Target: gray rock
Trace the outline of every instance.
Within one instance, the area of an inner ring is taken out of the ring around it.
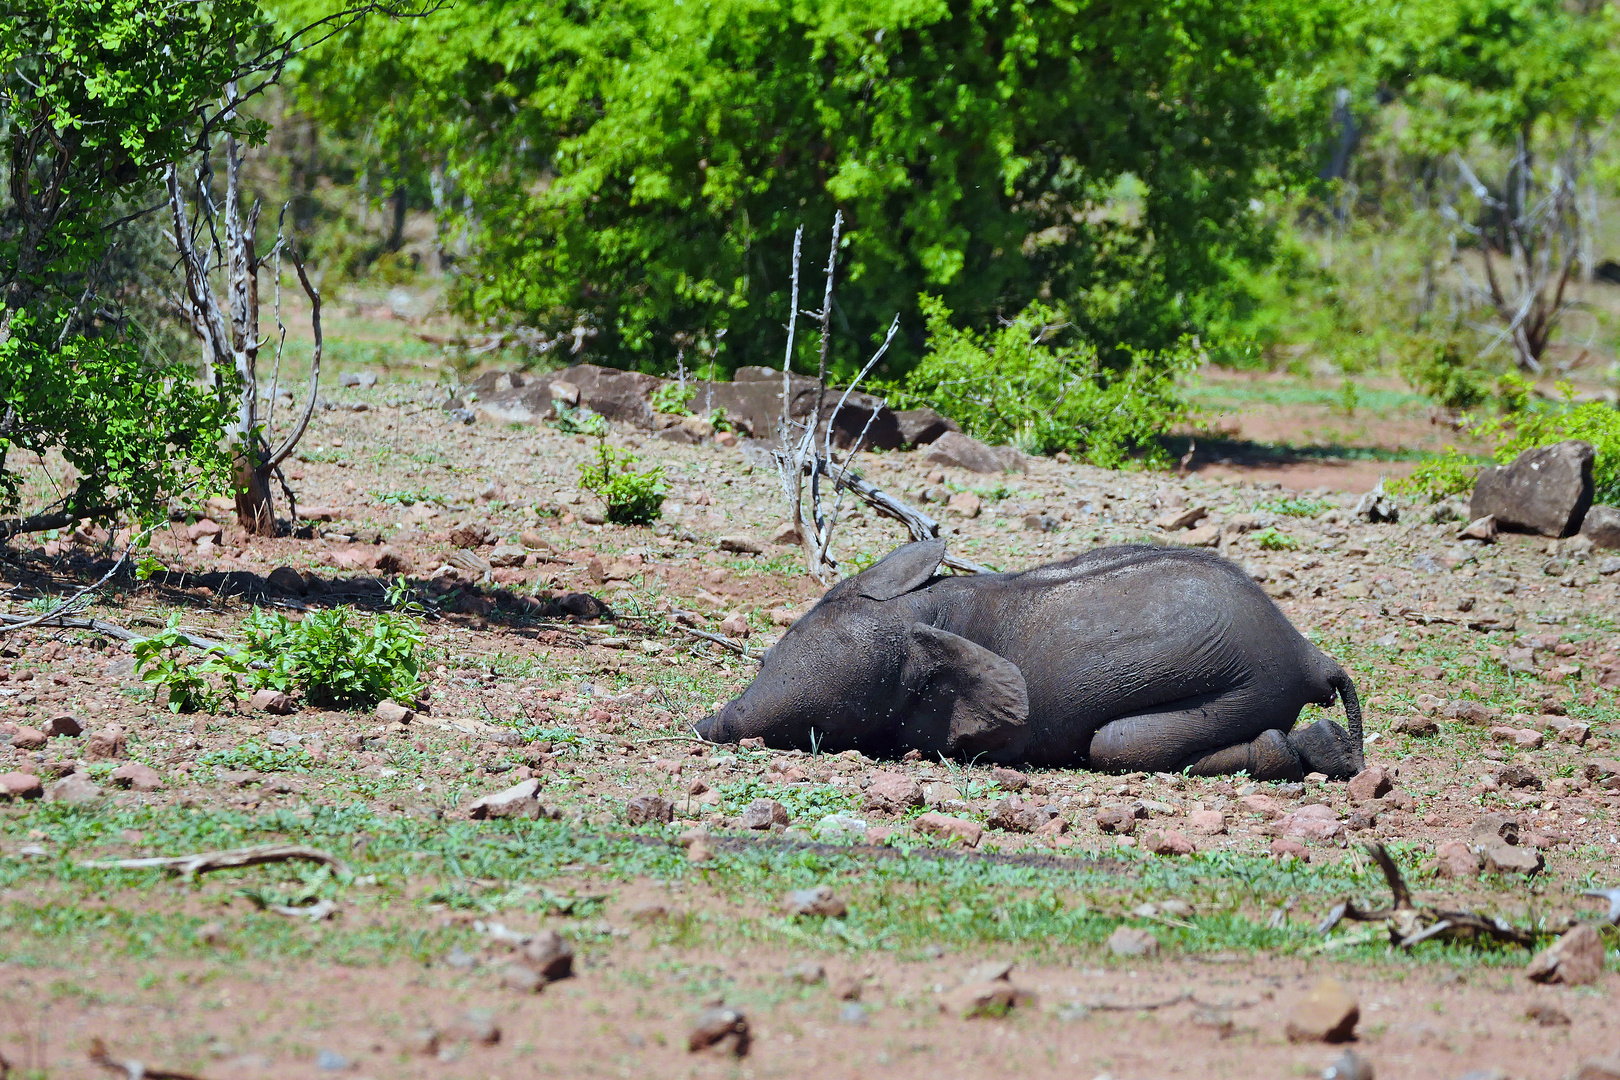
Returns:
[[[1357,519],[1375,523],[1393,523],[1399,521],[1399,511],[1394,501],[1387,496],[1381,480],[1373,489],[1361,496],[1353,510],[1353,514]]]
[[[1158,939],[1150,931],[1123,925],[1115,930],[1108,940],[1107,945],[1113,955],[1128,958],[1156,955],[1159,949]]]
[[[928,408],[897,411],[894,415],[903,445],[918,446],[931,444],[948,432],[961,432],[955,421]]]
[[[477,820],[488,819],[519,818],[538,819],[542,814],[542,808],[537,794],[540,784],[539,778],[531,778],[505,790],[481,797],[468,806],[468,817]]]
[[[523,946],[522,962],[548,982],[552,982],[571,977],[573,973],[574,951],[570,943],[554,930],[542,930]]]
[[[1581,526],[1580,535],[1590,540],[1595,548],[1620,549],[1620,508],[1600,504],[1591,506],[1588,510]]]
[[[783,900],[783,909],[787,914],[797,916],[805,915],[838,918],[845,916],[848,911],[847,904],[828,886],[823,885],[809,889],[793,890],[786,894]]]
[[[85,804],[93,802],[102,797],[102,791],[87,775],[80,773],[73,773],[45,787],[44,799],[49,802],[61,802],[71,804]]]
[[[527,552],[521,545],[502,544],[494,548],[487,560],[492,567],[499,568],[521,567],[525,560]]]
[[[650,823],[667,823],[673,820],[674,805],[672,801],[657,795],[647,794],[634,797],[628,801],[626,808],[626,820],[632,827]]]
[[[779,802],[769,799],[756,799],[747,806],[739,818],[740,827],[753,830],[764,830],[776,825],[786,826],[790,819],[787,809]]]
[[[1346,1050],[1343,1054],[1326,1068],[1322,1074],[1323,1080],[1375,1080],[1375,1072],[1371,1064],[1351,1050]]]
[[[717,539],[717,546],[719,550],[741,554],[763,554],[766,550],[766,545],[753,537],[738,534],[722,536]]]
[[[1576,440],[1566,441],[1525,451],[1511,465],[1487,467],[1478,475],[1470,504],[1471,519],[1493,514],[1499,527],[1557,537],[1570,536],[1578,530],[1592,502],[1594,449],[1590,444]]]
[[[709,1009],[701,1014],[688,1039],[689,1052],[711,1051],[727,1056],[740,1058],[747,1055],[751,1040],[747,1018],[741,1011],[722,1007]]]
[[[958,432],[947,432],[932,443],[924,460],[931,463],[961,468],[978,473],[1013,472],[1028,472],[1028,466],[1020,452],[1011,447],[992,447]]]

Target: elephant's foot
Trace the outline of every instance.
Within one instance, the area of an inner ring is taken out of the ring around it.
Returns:
[[[1287,735],[1275,728],[1264,732],[1252,741],[1229,746],[1200,756],[1182,766],[1189,774],[1203,776],[1226,775],[1244,772],[1256,780],[1267,781],[1296,781],[1302,779],[1307,770]]]
[[[1362,749],[1344,728],[1326,717],[1309,726],[1294,731],[1287,735],[1286,742],[1304,764],[1306,772],[1320,772],[1332,779],[1348,779],[1361,771],[1365,765]]]

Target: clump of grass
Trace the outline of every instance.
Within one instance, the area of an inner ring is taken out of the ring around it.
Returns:
[[[1270,551],[1292,551],[1299,549],[1299,541],[1288,534],[1280,531],[1274,527],[1268,527],[1257,531],[1252,534],[1253,541],[1260,549]]]

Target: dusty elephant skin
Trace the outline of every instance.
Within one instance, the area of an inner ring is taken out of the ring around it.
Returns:
[[[913,750],[962,758],[1115,771],[1181,771],[1208,776],[1245,770],[1258,779],[1296,779],[1313,770],[1346,779],[1362,768],[1360,711],[1353,683],[1340,667],[1309,643],[1240,568],[1208,552],[1143,546],[1109,547],[1025,572],[960,577],[938,575],[945,542],[936,539],[904,546],[856,577],[838,584],[768,652],[759,675],[741,696],[696,726],[701,737],[721,743],[755,736],[778,748],[856,749],[876,757]],[[1337,695],[1345,705],[1350,732],[1327,719],[1292,732],[1304,704],[1331,705]]]

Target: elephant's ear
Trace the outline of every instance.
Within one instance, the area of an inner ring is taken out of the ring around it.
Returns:
[[[1015,664],[964,637],[920,623],[910,626],[904,681],[914,696],[905,722],[907,741],[941,748],[952,755],[967,756],[994,751],[1020,744],[1029,735],[1027,684]]]
[[[840,591],[847,589],[872,600],[883,601],[891,600],[920,586],[936,573],[946,553],[945,540],[931,539],[904,545],[860,574],[836,587]]]

